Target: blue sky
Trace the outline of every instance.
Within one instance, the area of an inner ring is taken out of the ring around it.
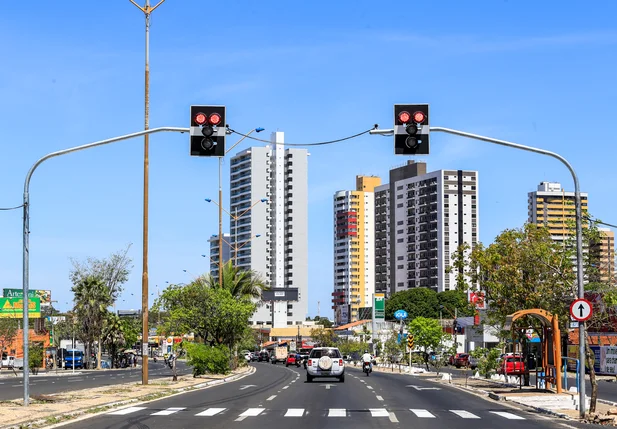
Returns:
[[[580,2],[486,1],[464,2],[457,1],[415,2],[402,1],[309,2],[168,0],[153,13],[151,32],[151,126],[188,126],[190,104],[226,104],[229,125],[240,131],[264,126],[266,138],[272,131],[284,131],[288,142],[302,143],[343,137],[378,125],[391,128],[393,103],[430,102],[432,123],[557,151],[571,161],[578,173],[593,216],[616,224],[615,204],[617,151],[612,130],[616,113],[617,3],[606,0],[580,7]],[[0,207],[21,205],[24,175],[35,160],[49,152],[143,129],[144,15],[127,0],[99,2],[63,1],[50,6],[21,2],[3,2],[0,13]],[[69,258],[104,257],[132,242],[133,271],[118,308],[138,308],[141,279],[141,241],[143,144],[137,139],[53,159],[36,170],[31,187],[31,288],[50,289],[61,310],[70,302]],[[217,231],[217,208],[204,202],[205,197],[217,198],[217,160],[189,157],[186,135],[170,134],[151,137],[150,216],[150,286],[190,280],[191,275],[207,271],[207,238]],[[430,169],[479,169],[480,209],[480,240],[488,244],[504,228],[521,226],[527,217],[527,196],[542,180],[559,181],[572,191],[570,174],[560,163],[549,158],[437,133],[431,139],[431,155],[421,158]],[[394,155],[392,137],[368,136],[335,145],[309,149],[309,310],[315,316],[319,300],[322,315],[331,316],[332,266],[332,196],[335,191],[355,187],[355,174],[387,175],[390,168],[405,163],[406,158]],[[21,210],[0,212],[0,287],[21,287]],[[251,146],[246,140],[237,149]]]

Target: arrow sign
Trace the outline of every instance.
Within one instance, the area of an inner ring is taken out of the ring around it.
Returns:
[[[323,384],[319,386],[325,386],[327,391],[328,390],[329,390],[331,386],[335,386],[336,385],[328,384]]]
[[[404,387],[410,387],[414,388],[419,391],[424,390],[441,390],[441,388],[435,387],[422,387],[414,385],[408,385]]]
[[[570,307],[570,314],[572,318],[576,321],[583,322],[590,319],[592,315],[592,306],[591,302],[585,299],[580,298],[574,301],[573,301]]]
[[[255,385],[244,385],[240,387],[240,390],[244,390],[249,388],[252,387],[258,387]]]

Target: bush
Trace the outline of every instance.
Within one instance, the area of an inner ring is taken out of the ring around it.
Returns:
[[[37,344],[33,345],[28,345],[28,364],[33,374],[38,374],[38,369],[43,365],[43,361],[44,351],[43,347]]]
[[[471,356],[472,356],[478,359],[478,372],[486,378],[490,378],[490,376],[496,373],[499,365],[498,359],[501,353],[501,345],[500,345],[491,349],[481,348],[476,349],[470,352]]]
[[[195,343],[190,343],[186,345],[187,355],[187,364],[193,367],[193,375],[194,377],[205,374],[225,374],[229,372],[230,354],[228,348],[221,346],[217,346],[213,347],[208,345]]]

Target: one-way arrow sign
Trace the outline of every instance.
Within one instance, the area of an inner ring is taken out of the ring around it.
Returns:
[[[435,387],[422,387],[414,385],[407,385],[404,387],[410,387],[414,388],[419,391],[422,390],[441,390],[441,388]]]
[[[592,306],[591,302],[585,299],[580,298],[574,301],[573,301],[570,307],[570,314],[573,319],[580,322],[583,322],[590,319],[592,315]]]
[[[249,388],[252,387],[258,387],[255,385],[244,385],[240,387],[240,390],[244,390]]]

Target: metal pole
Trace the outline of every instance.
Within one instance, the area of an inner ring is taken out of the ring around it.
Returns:
[[[237,259],[238,245],[237,238],[238,234],[237,229],[237,206],[235,207],[234,218],[234,249],[235,247],[234,256],[234,267],[237,267]]]
[[[219,202],[218,207],[219,211],[218,246],[218,269],[219,285],[221,289],[223,286],[223,274],[222,270],[223,264],[223,238],[222,215],[222,203],[223,205],[222,196],[222,165],[223,157],[219,157],[219,198],[218,196]]]
[[[149,134],[165,131],[186,133],[190,131],[190,128],[170,127],[160,127],[151,129],[125,135],[70,148],[47,154],[35,162],[27,173],[24,184],[23,205],[23,246],[22,250],[23,254],[22,291],[24,297],[28,297],[29,287],[29,221],[30,223],[29,208],[30,203],[29,192],[30,182],[33,174],[40,164],[51,158],[95,147]],[[28,329],[29,322],[28,305],[23,305],[23,350],[24,360],[23,364],[24,406],[28,406],[29,402],[29,377],[28,346],[29,342]]]

